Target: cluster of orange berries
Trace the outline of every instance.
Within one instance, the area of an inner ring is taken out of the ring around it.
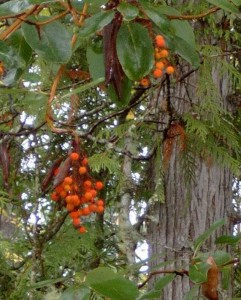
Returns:
[[[72,221],[74,227],[81,233],[86,233],[86,227],[82,223],[82,218],[88,216],[93,213],[97,213],[102,214],[104,211],[104,200],[98,198],[97,195],[99,191],[103,189],[104,185],[101,181],[93,181],[90,177],[88,173],[88,159],[85,157],[81,159],[79,154],[77,152],[73,152],[69,155],[71,162],[71,167],[68,174],[58,186],[56,186],[54,190],[51,194],[51,199],[54,201],[62,201],[66,208]],[[58,168],[55,173],[56,177],[58,173]]]
[[[156,78],[158,78],[162,76],[164,72],[169,75],[173,74],[175,70],[173,66],[169,64],[168,60],[167,59],[169,55],[169,52],[166,47],[166,42],[163,36],[161,35],[157,35],[155,38],[155,68],[153,71],[153,76]]]
[[[155,62],[154,69],[152,74],[155,79],[159,78],[165,73],[169,75],[173,74],[175,72],[175,68],[170,64],[168,60],[169,52],[167,48],[166,42],[163,36],[158,34],[155,38]],[[150,85],[150,81],[148,77],[144,77],[140,82],[140,84],[144,87],[149,87]]]

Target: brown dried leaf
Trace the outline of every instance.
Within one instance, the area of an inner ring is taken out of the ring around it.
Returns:
[[[112,83],[115,89],[115,90],[118,97],[121,98],[122,94],[122,84],[124,76],[124,73],[120,63],[117,56],[116,43],[117,35],[120,28],[122,22],[122,18],[120,14],[116,13],[115,17],[110,24],[106,25],[103,30],[103,42],[104,52],[105,74],[105,85],[107,86]]]
[[[67,157],[63,163],[61,165],[59,169],[59,171],[57,175],[54,180],[53,184],[53,188],[54,188],[61,184],[66,176],[68,176],[69,170],[71,166],[71,161],[70,157]]]
[[[8,185],[9,176],[10,170],[10,159],[9,150],[7,145],[6,142],[2,142],[0,145],[0,161],[2,168],[4,182],[4,186],[7,187]]]
[[[54,161],[52,165],[49,169],[47,173],[42,182],[41,187],[42,191],[44,192],[46,190],[50,183],[54,175],[55,170],[57,169],[63,160],[63,158],[61,157]]]
[[[212,300],[217,300],[219,299],[218,292],[218,282],[219,272],[218,267],[216,263],[213,258],[213,257],[209,256],[206,262],[211,266],[208,272],[207,278],[207,282],[204,282],[202,285],[202,293],[207,299]]]

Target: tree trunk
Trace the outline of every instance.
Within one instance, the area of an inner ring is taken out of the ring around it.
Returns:
[[[227,224],[215,232],[200,251],[205,252],[215,250],[215,237],[225,234],[230,234],[232,230],[232,225],[229,218],[232,207],[232,172],[226,167],[222,166],[210,158],[209,160],[197,155],[195,161],[194,180],[189,184],[185,184],[183,165],[180,158],[183,146],[180,140],[180,134],[168,136],[168,131],[172,125],[175,127],[175,122],[169,122],[169,127],[166,131],[167,133],[164,137],[164,145],[169,137],[170,144],[168,150],[164,149],[164,159],[169,160],[163,164],[166,165],[164,179],[165,203],[156,202],[152,207],[148,224],[149,257],[152,258],[150,265],[150,270],[163,269],[173,270],[188,269],[193,255],[192,248],[192,241],[209,228],[211,224],[220,219],[226,218]],[[171,91],[169,97],[170,104],[180,116],[185,112],[192,113],[192,104],[199,104],[206,99],[201,99],[196,96],[196,87],[198,86],[200,77],[194,73],[181,82],[177,82]],[[175,280],[166,287],[160,299],[167,300],[183,300],[185,293],[189,291],[192,285],[187,275],[182,276],[176,276]],[[210,71],[210,75],[217,89],[219,96],[220,104],[223,108],[227,108],[226,98],[230,90],[229,80],[227,76],[219,76],[218,67],[214,66]],[[161,262],[172,261],[167,267],[162,267]],[[150,282],[151,287],[154,281],[162,275],[155,275]],[[163,91],[161,99],[165,99],[165,95]],[[165,151],[171,152],[166,156]],[[182,125],[184,129],[186,125]]]

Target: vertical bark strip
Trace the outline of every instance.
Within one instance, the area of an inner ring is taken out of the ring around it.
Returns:
[[[148,225],[149,253],[150,257],[154,257],[150,264],[151,270],[164,261],[174,261],[168,268],[171,269],[178,269],[182,268],[187,269],[191,261],[192,253],[191,245],[193,240],[209,228],[212,223],[222,218],[227,218],[227,226],[215,232],[200,250],[204,252],[215,250],[215,237],[225,234],[231,234],[231,224],[228,224],[232,206],[232,173],[228,168],[214,162],[209,162],[201,157],[195,157],[195,169],[194,180],[188,187],[184,181],[182,166],[180,162],[180,145],[178,136],[173,138],[172,150],[168,165],[165,172],[165,203],[155,203],[151,211],[155,221],[150,220]],[[173,88],[171,92],[171,103],[175,110],[180,114],[191,110],[190,99],[196,104],[200,103],[204,99],[198,99],[195,88],[198,84],[198,76],[194,73],[182,82],[177,83]],[[188,277],[177,276],[175,280],[165,288],[161,299],[166,300],[183,300],[185,293],[189,291],[192,285]],[[212,72],[212,77],[219,93],[221,107],[226,107],[226,98],[230,90],[230,81],[225,74],[223,78],[218,70],[218,66],[214,66]],[[181,101],[177,99],[186,99],[186,101]]]

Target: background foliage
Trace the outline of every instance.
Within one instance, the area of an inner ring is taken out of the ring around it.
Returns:
[[[170,145],[165,153],[165,136],[170,128],[180,135],[180,157],[187,186],[192,181],[195,168],[195,157],[200,156],[207,160],[215,161],[231,169],[234,174],[234,197],[235,213],[240,213],[240,99],[240,1],[199,1],[198,6],[191,3],[181,4],[177,1],[73,1],[10,0],[0,2],[0,161],[1,165],[0,182],[1,235],[0,246],[0,299],[111,299],[115,300],[154,299],[161,297],[162,289],[177,276],[188,276],[195,286],[184,299],[195,299],[199,289],[209,279],[210,270],[214,272],[218,266],[223,276],[222,291],[229,290],[231,266],[235,265],[235,279],[236,296],[241,297],[240,287],[239,250],[240,234],[238,217],[233,236],[222,236],[217,240],[218,250],[211,254],[214,262],[199,249],[212,233],[224,224],[226,220],[219,220],[192,243],[193,261],[188,270],[172,270],[156,281],[155,285],[147,292],[147,283],[153,270],[145,271],[149,258],[138,257],[138,249],[145,244],[147,221],[149,208],[156,202],[164,202],[163,174],[172,150]],[[105,213],[86,219],[87,234],[80,235],[74,228],[65,208],[50,200],[51,186],[43,191],[40,186],[56,158],[67,157],[72,150],[77,135],[82,152],[87,154],[92,177],[103,180],[105,187],[100,196],[105,199]],[[164,81],[168,82],[170,90],[182,80],[180,71],[182,67],[187,70],[185,77],[198,71],[199,77],[195,93],[202,101],[186,113],[163,108],[164,122],[160,125],[159,110],[152,105],[159,95]],[[152,77],[155,48],[154,40],[157,34],[163,35],[170,51],[170,62],[176,69],[174,76],[165,75],[158,79]],[[227,107],[220,105],[218,87],[213,84],[211,73],[214,65],[218,66],[219,72],[232,77],[232,90]],[[126,250],[126,239],[123,218],[129,219],[129,214],[133,215],[130,226],[135,261],[131,265]],[[127,190],[131,192],[131,204],[124,217],[121,198]],[[131,159],[130,178],[126,178],[123,170],[128,163]],[[203,33],[202,28],[195,28],[198,19],[208,25]],[[139,83],[144,76],[150,78],[150,83],[146,88]],[[158,175],[158,180],[153,185],[150,168]],[[228,244],[233,250],[233,256],[225,251]],[[151,165],[151,159],[157,152],[155,166]],[[171,122],[178,120],[179,127]]]

